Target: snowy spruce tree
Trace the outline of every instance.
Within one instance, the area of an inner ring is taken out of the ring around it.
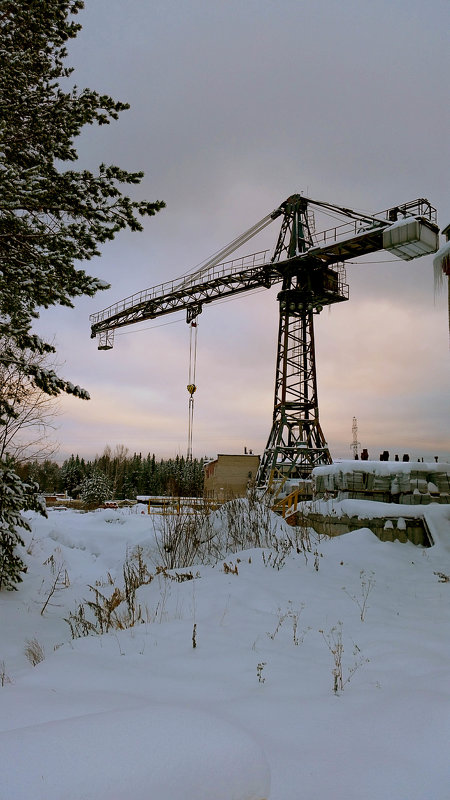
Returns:
[[[72,454],[70,458],[64,462],[60,470],[60,483],[62,488],[71,496],[78,491],[83,480],[86,475],[86,467],[84,459],[80,459],[78,455],[76,457]]]
[[[20,529],[29,529],[28,523],[21,514],[22,508],[26,508],[45,513],[45,503],[42,497],[38,492],[38,485],[34,483],[23,483],[14,470],[7,456],[2,463],[0,486],[0,589],[15,589],[17,583],[23,579],[21,573],[26,572],[26,568],[21,558],[16,551],[17,545],[25,546],[20,533]]]
[[[111,485],[106,475],[99,470],[95,470],[91,475],[86,477],[83,481],[80,488],[80,498],[86,505],[103,503],[111,496]]]
[[[142,230],[139,216],[155,214],[165,204],[160,202],[135,202],[121,192],[121,184],[139,184],[143,173],[130,173],[114,165],[101,165],[96,173],[73,168],[78,156],[73,142],[86,124],[107,124],[129,106],[89,89],[67,88],[72,70],[65,64],[67,40],[75,38],[81,26],[72,18],[85,6],[82,0],[0,0],[1,69],[0,74],[0,161],[1,183],[0,208],[0,338],[11,343],[0,352],[0,364],[14,364],[39,388],[51,396],[66,392],[88,400],[87,391],[25,357],[25,353],[44,354],[54,352],[54,348],[33,333],[33,320],[38,317],[40,309],[55,305],[72,306],[74,298],[84,295],[91,296],[108,285],[86,273],[78,263],[100,254],[99,245],[113,239],[120,229]],[[36,487],[21,483],[8,463],[0,461],[0,540],[2,585],[13,589],[25,567],[13,547],[21,541],[19,530],[29,525],[19,514],[19,508],[37,507]],[[0,425],[16,413],[7,398],[0,397]]]

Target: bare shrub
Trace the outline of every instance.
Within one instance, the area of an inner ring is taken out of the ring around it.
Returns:
[[[27,659],[33,667],[39,663],[45,659],[45,654],[44,649],[37,639],[35,638],[28,640],[30,639],[25,640],[25,645],[24,652]]]
[[[278,612],[278,621],[273,633],[267,632],[267,636],[271,639],[274,640],[286,621],[288,619],[292,626],[293,643],[297,646],[302,643],[306,634],[310,629],[309,627],[301,632],[299,636],[298,625],[300,616],[305,606],[301,604],[298,610],[294,610],[292,607],[291,601],[289,601],[287,610],[284,613],[279,607]]]
[[[216,511],[211,513],[207,506],[194,514],[181,510],[177,513],[166,514],[153,520],[157,550],[156,565],[170,570],[189,567],[197,563],[216,563],[225,557],[227,553],[238,552],[250,548],[278,548],[277,567],[283,560],[281,553],[285,545],[274,529],[274,517],[268,499],[260,498],[254,490],[249,490],[245,498],[234,498],[225,503]],[[293,547],[298,548],[298,535],[293,528],[292,539],[286,542],[286,551],[290,552]]]
[[[293,552],[304,556],[307,565],[311,555],[313,558],[313,563],[315,571],[319,571],[320,559],[323,556],[319,549],[321,539],[325,537],[316,533],[308,524],[305,518],[299,525],[290,527],[284,531],[282,536],[272,536],[271,549],[269,553],[263,552],[263,559],[265,566],[270,566],[278,570],[284,566],[286,560]]]
[[[239,551],[252,547],[257,548],[271,546],[273,538],[273,513],[267,500],[258,496],[255,490],[251,488],[245,498],[238,498],[228,501],[220,510],[224,524],[225,532],[222,544],[225,552],[232,551]]]
[[[364,621],[366,612],[368,607],[368,599],[369,595],[376,583],[373,571],[368,576],[363,568],[360,572],[360,579],[361,583],[359,595],[355,594],[350,594],[344,586],[343,591],[353,600],[360,610],[360,617],[361,621]]]
[[[158,556],[158,565],[171,569],[178,567],[191,567],[196,559],[200,545],[200,541],[196,514],[195,516],[181,511],[177,513],[165,514],[154,521],[155,537]]]
[[[65,561],[62,555],[60,548],[56,547],[54,553],[43,563],[50,566],[51,578],[50,584],[47,588],[46,592],[47,596],[40,613],[43,616],[48,605],[52,597],[60,590],[70,586],[70,582]]]
[[[266,678],[263,676],[263,672],[264,668],[265,667],[267,662],[259,662],[257,666],[257,671],[256,669],[258,681],[260,683],[265,683]]]
[[[224,562],[223,565],[223,570],[225,574],[232,574],[237,575],[239,574],[238,567],[238,563],[240,563],[240,559],[237,559],[237,563],[233,564],[232,562],[228,563]]]
[[[442,572],[436,571],[435,570],[433,574],[437,576],[439,581],[440,582],[445,583],[450,582],[450,575],[447,574]]]
[[[128,552],[123,568],[123,589],[116,586],[108,573],[108,581],[97,582],[95,586],[88,586],[93,598],[80,603],[76,611],[70,613],[65,619],[71,630],[72,639],[93,634],[102,634],[114,630],[121,630],[135,626],[137,623],[145,621],[144,614],[141,606],[136,600],[136,592],[139,587],[152,581],[154,576],[149,572],[143,558],[143,551],[141,547],[137,547],[132,552]],[[87,611],[91,611],[91,619],[85,615]],[[100,591],[100,585],[104,591]]]
[[[158,566],[156,569],[156,575],[162,575],[166,579],[170,581],[174,581],[179,583],[195,579],[200,577],[200,573],[198,571],[194,574],[192,571],[184,572],[177,572],[173,569],[170,573],[166,567]]]
[[[131,552],[127,550],[127,556],[123,566],[124,592],[126,599],[132,595],[139,587],[152,581],[153,577],[149,571],[143,557],[143,548],[138,546]],[[110,581],[111,576],[109,575]]]
[[[153,521],[157,551],[157,565],[169,570],[190,567],[196,563],[218,558],[220,553],[217,544],[217,535],[211,524],[209,511],[205,505],[205,509],[198,509],[194,512],[181,509],[176,513],[167,513],[157,518]]]
[[[5,661],[0,661],[0,684],[3,688],[6,684],[11,684],[12,682],[11,678],[8,675],[6,671],[6,666]]]
[[[344,647],[342,637],[342,622],[339,621],[327,634],[322,629],[320,632],[333,658],[333,667],[332,671],[333,681],[333,692],[337,695],[341,692],[348,683],[355,672],[363,663],[367,663],[369,659],[363,657],[359,647],[353,642],[353,651],[354,663],[348,667],[344,675],[343,659]]]
[[[13,356],[0,364],[0,401],[8,404],[12,413],[3,416],[0,431],[0,458],[4,458],[7,453],[18,463],[48,460],[57,449],[57,444],[49,437],[49,431],[55,429],[54,420],[60,414],[59,403],[55,398],[36,386],[28,371],[29,367],[46,370],[61,366],[47,353],[39,354],[28,349],[20,350],[12,338],[0,336],[0,349],[2,353],[9,350]]]
[[[72,638],[75,639],[92,634],[96,634],[100,633],[95,624],[86,618],[86,610],[84,605],[80,602],[75,612],[69,612],[69,617],[64,619],[70,627]]]

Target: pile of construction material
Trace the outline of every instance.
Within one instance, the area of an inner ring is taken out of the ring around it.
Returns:
[[[377,462],[344,461],[328,466],[318,467],[312,472],[316,497],[336,497],[340,500],[347,499],[362,499],[413,505],[428,504],[432,502],[450,503],[450,464],[434,464],[419,462]]]

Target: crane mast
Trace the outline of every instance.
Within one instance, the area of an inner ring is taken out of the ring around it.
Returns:
[[[314,247],[307,200],[300,195],[294,195],[286,201],[282,225],[272,262],[282,264],[287,260],[290,268],[282,267],[282,288],[277,297],[279,304],[279,320],[274,405],[272,427],[261,461],[257,479],[258,486],[267,488],[285,478],[307,478],[315,466],[332,463],[331,456],[319,420],[313,315],[320,312],[323,306],[348,299],[348,288],[344,281],[345,273],[340,269],[318,264],[312,265],[302,256]]]
[[[99,349],[111,349],[117,328],[185,309],[187,322],[192,323],[207,304],[221,298],[263,287],[282,284],[278,295],[279,317],[273,417],[271,430],[261,460],[256,482],[258,487],[267,489],[283,480],[307,478],[315,466],[331,463],[331,455],[320,425],[314,338],[314,318],[325,306],[346,301],[349,293],[345,273],[345,261],[385,249],[406,261],[436,251],[439,245],[439,229],[436,223],[436,211],[427,200],[421,199],[390,208],[373,216],[294,194],[271,213],[223,249],[194,273],[135,294],[91,316],[91,337],[99,337]],[[220,263],[220,259],[231,254],[279,216],[282,221],[277,243],[271,260],[266,250]],[[330,229],[316,233],[313,223],[313,208],[325,209],[341,216],[346,221]]]

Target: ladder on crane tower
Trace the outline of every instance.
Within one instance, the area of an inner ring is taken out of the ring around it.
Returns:
[[[286,480],[308,478],[315,466],[331,463],[331,455],[319,421],[314,333],[314,316],[320,313],[324,306],[346,301],[348,296],[344,262],[385,249],[406,261],[436,251],[439,246],[439,229],[436,223],[436,211],[426,199],[415,200],[372,215],[295,194],[207,261],[195,272],[134,294],[91,316],[91,337],[99,336],[99,349],[112,349],[114,330],[134,323],[155,318],[181,310],[186,311],[186,320],[190,325],[210,302],[259,288],[281,284],[278,294],[279,318],[272,427],[261,459],[256,481],[258,488],[267,489]],[[250,239],[279,217],[281,226],[273,255],[270,259],[266,250],[223,261]],[[312,211],[337,215],[342,222],[331,229],[317,230]]]

